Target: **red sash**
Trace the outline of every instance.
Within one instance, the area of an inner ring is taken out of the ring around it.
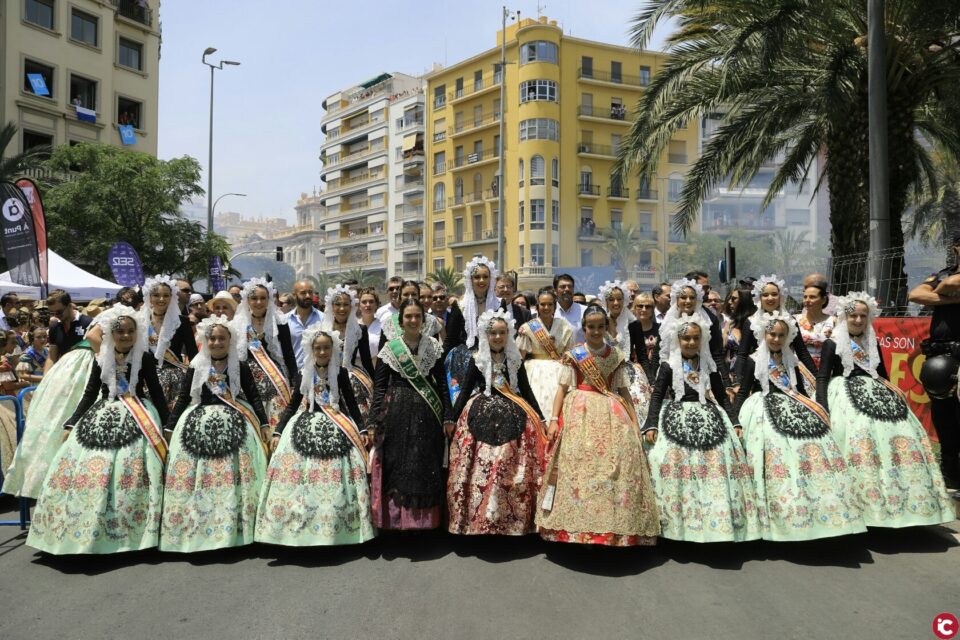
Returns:
[[[554,360],[561,360],[562,356],[542,323],[539,319],[532,319],[527,323],[528,327],[537,341],[546,353]]]
[[[320,405],[321,410],[331,419],[357,449],[360,453],[363,459],[367,473],[371,472],[369,452],[368,452],[357,427],[350,418],[332,407],[324,405]]]
[[[160,431],[160,427],[154,421],[142,402],[135,394],[125,393],[119,397],[134,419],[144,436],[159,459],[162,465],[165,465],[167,454],[167,444]]]
[[[251,345],[249,351],[274,387],[282,400],[283,409],[289,404],[291,397],[291,392],[285,378],[276,364],[269,356],[262,347],[256,348]]]
[[[266,456],[269,457],[270,453],[269,446],[263,439],[260,429],[259,420],[253,412],[242,404],[229,397],[229,392],[224,395],[218,395],[217,397],[230,407],[237,411],[253,425],[256,436],[263,449]]]

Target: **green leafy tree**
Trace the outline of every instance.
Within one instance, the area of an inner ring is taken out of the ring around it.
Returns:
[[[643,251],[657,248],[657,243],[649,240],[641,240],[639,231],[633,225],[623,228],[613,228],[606,230],[604,234],[605,240],[602,246],[610,256],[611,263],[616,270],[618,278],[627,279],[629,270],[635,263],[634,259]]]
[[[705,196],[720,184],[747,186],[764,164],[783,159],[769,187],[764,206],[785,188],[807,178],[816,157],[824,155],[831,213],[831,250],[836,257],[868,250],[869,177],[867,107],[866,1],[852,0],[651,0],[637,13],[632,30],[634,46],[644,47],[657,25],[674,18],[678,26],[666,43],[672,55],[636,105],[636,118],[617,161],[618,176],[625,177],[634,169],[644,176],[652,176],[673,135],[689,121],[717,113],[726,114],[687,175],[674,221],[676,232],[691,230]],[[886,2],[886,47],[891,231],[890,246],[902,246],[901,216],[913,192],[936,180],[923,140],[940,143],[948,154],[960,157],[960,138],[956,124],[960,119],[960,4],[954,0]]]
[[[18,129],[13,121],[6,124],[0,132],[0,172],[0,181],[7,182],[12,182],[22,177],[27,173],[41,168],[50,151],[49,147],[35,147],[21,153],[6,155],[7,148],[16,140]]]
[[[382,283],[382,278],[372,271],[366,271],[361,268],[354,267],[347,271],[341,272],[337,277],[337,283],[343,283],[348,281],[355,280],[358,284],[358,289],[370,287],[379,287]],[[327,291],[324,288],[324,293]]]
[[[952,263],[952,234],[960,230],[960,162],[953,156],[938,147],[933,153],[933,163],[937,176],[936,184],[924,191],[919,197],[908,219],[908,232],[909,236],[920,241],[923,246],[942,250],[945,254],[947,264]]]
[[[126,241],[136,249],[148,273],[178,273],[193,280],[206,276],[210,256],[219,255],[225,263],[229,256],[229,246],[224,238],[216,234],[206,235],[199,224],[185,219],[179,211],[181,204],[204,192],[200,185],[200,166],[194,158],[186,157],[163,161],[146,154],[118,149],[107,145],[82,143],[74,146],[64,145],[56,149],[45,166],[53,172],[74,171],[75,179],[50,186],[44,194],[49,244],[66,258],[104,277],[109,277],[110,272],[105,259],[111,245],[118,241]]]
[[[324,296],[329,288],[333,287],[336,283],[331,275],[326,273],[319,273],[314,276],[305,276],[303,279],[311,282],[314,286],[316,291],[319,295]]]
[[[446,288],[447,292],[458,295],[463,292],[463,278],[462,273],[458,272],[452,267],[441,267],[426,275],[426,279],[428,283],[440,283]]]

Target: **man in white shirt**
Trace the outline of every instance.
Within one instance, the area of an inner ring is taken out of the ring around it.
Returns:
[[[17,293],[7,293],[0,297],[0,329],[7,331],[11,329],[7,317],[15,313],[19,303],[19,299]]]
[[[557,304],[555,316],[566,319],[574,330],[574,340],[578,343],[583,342],[584,338],[582,330],[581,321],[585,306],[572,301],[575,287],[575,279],[570,274],[557,274],[553,280],[553,285],[557,299]]]
[[[662,323],[665,313],[670,309],[670,299],[671,285],[668,283],[663,283],[653,288],[652,293],[654,301],[654,318],[657,323]]]
[[[312,284],[308,281],[299,281],[294,284],[293,291],[296,302],[296,306],[287,316],[291,336],[291,340],[297,361],[298,367],[302,367],[304,359],[304,354],[301,342],[304,331],[309,327],[321,323],[322,315],[318,309],[314,307],[313,301],[315,293]]]
[[[403,280],[400,276],[392,276],[387,280],[386,287],[386,291],[388,295],[388,302],[377,309],[375,317],[379,319],[388,312],[394,315],[399,312],[399,306],[401,301],[400,296],[400,291]]]

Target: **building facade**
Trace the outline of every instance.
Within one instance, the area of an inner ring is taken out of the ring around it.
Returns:
[[[298,279],[314,276],[322,271],[325,259],[323,252],[325,241],[325,233],[319,228],[326,212],[322,203],[323,194],[314,191],[312,196],[302,192],[295,206],[296,222],[294,226],[271,232],[260,245],[265,247],[268,252],[277,246],[283,247],[283,261],[292,266]]]
[[[160,37],[159,0],[7,0],[0,16],[0,32],[3,44],[0,48],[0,86],[4,87],[0,107],[0,122],[14,121],[19,129],[17,152],[43,145],[53,146],[81,142],[100,142],[157,155],[157,139]],[[118,125],[133,125],[135,137],[133,144],[123,145]]]
[[[385,276],[396,264],[411,265],[406,252],[413,244],[405,233],[416,234],[414,209],[418,201],[422,212],[422,185],[416,185],[416,173],[406,171],[405,153],[415,150],[417,126],[422,127],[422,84],[419,78],[397,73],[383,73],[363,83],[334,93],[322,102],[325,113],[321,121],[321,129],[326,138],[321,148],[320,158],[323,163],[321,177],[327,188],[320,194],[321,216],[319,223],[322,258],[317,272],[335,275],[355,269],[373,271]],[[405,151],[404,140],[412,138],[413,146]],[[415,189],[420,186],[419,200]]]
[[[497,46],[464,61],[427,74],[427,270],[450,266],[460,271],[475,253],[493,257],[502,269],[516,270],[525,287],[549,281],[557,268],[606,266],[618,261],[607,248],[609,234],[632,227],[638,231],[640,251],[622,266],[631,277],[654,283],[672,243],[683,242],[667,232],[683,178],[698,149],[698,124],[692,122],[670,141],[654,179],[642,185],[635,176],[624,186],[614,184],[610,176],[619,148],[631,125],[630,113],[667,55],[565,36],[555,22],[544,18],[523,20],[506,28],[506,67],[500,70],[502,32],[497,35]],[[500,152],[504,153],[504,257],[497,256]],[[501,142],[501,117],[505,136]]]

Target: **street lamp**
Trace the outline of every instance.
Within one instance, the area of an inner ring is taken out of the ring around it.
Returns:
[[[246,194],[238,193],[234,193],[232,192],[223,194],[214,200],[209,215],[209,222],[208,233],[214,231],[213,226],[213,218],[217,204],[223,197],[231,196],[246,197]]]
[[[224,64],[229,65],[239,65],[239,62],[226,60],[222,60],[217,64],[210,63],[206,61],[206,57],[214,53],[218,50],[213,47],[209,47],[204,50],[202,57],[202,63],[210,67],[210,100],[209,133],[208,176],[208,188],[207,192],[208,212],[208,233],[212,232],[213,228],[213,203],[211,199],[212,193],[212,181],[213,169],[212,165],[213,151],[213,117],[214,95],[214,71],[218,69],[222,70]]]

